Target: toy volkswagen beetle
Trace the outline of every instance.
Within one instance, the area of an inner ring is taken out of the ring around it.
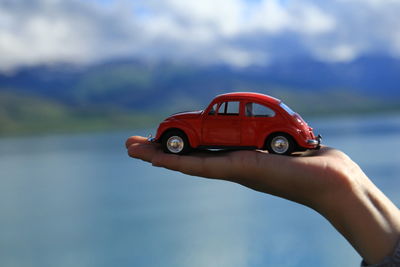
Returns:
[[[265,149],[274,154],[288,155],[296,151],[303,151],[307,149],[319,149],[321,140],[321,135],[315,136],[312,129],[298,114],[293,111],[280,100],[264,94],[246,92],[244,93],[229,93],[216,96],[205,110],[189,112],[176,113],[164,120],[159,126],[155,137],[148,140],[161,143],[164,152],[175,154],[186,154],[192,149]]]

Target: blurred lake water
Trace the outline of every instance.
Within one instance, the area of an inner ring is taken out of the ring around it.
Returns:
[[[146,135],[152,131],[134,131],[128,132],[67,135],[0,139],[0,266],[36,267],[59,266],[89,267],[128,266],[202,267],[287,266],[358,266],[361,259],[354,250],[333,228],[326,220],[312,210],[297,204],[253,191],[232,183],[197,178],[154,167],[142,161],[130,159],[124,147],[125,138],[136,133]],[[400,170],[400,115],[370,115],[362,117],[333,118],[308,120],[316,132],[323,135],[325,144],[342,149],[359,164],[371,179],[399,206]]]

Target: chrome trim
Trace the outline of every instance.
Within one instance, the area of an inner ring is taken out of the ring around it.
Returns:
[[[151,134],[149,134],[147,138],[147,141],[151,142],[155,142],[155,138],[151,136],[153,135]]]
[[[179,136],[177,135],[175,136],[176,135],[172,136],[167,140],[167,149],[172,153],[180,153],[184,148],[184,140]]]
[[[277,154],[283,154],[287,152],[290,146],[289,141],[286,137],[282,136],[277,136],[273,138],[271,142],[271,147],[273,151]]]
[[[307,140],[307,144],[314,145],[318,145],[319,144],[318,140],[310,139],[311,140]]]
[[[315,149],[319,149],[320,147],[321,142],[322,138],[322,137],[319,133],[317,137],[315,138],[317,139],[310,139],[305,142],[308,142],[306,143],[310,145],[314,145],[316,146]]]

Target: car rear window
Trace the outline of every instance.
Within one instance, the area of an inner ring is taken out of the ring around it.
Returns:
[[[247,118],[248,117],[273,117],[275,116],[275,112],[271,109],[270,108],[260,104],[249,102],[251,103],[246,103],[245,109]]]
[[[280,105],[283,109],[291,115],[294,116],[292,115],[296,114],[292,109],[282,102],[281,101]]]

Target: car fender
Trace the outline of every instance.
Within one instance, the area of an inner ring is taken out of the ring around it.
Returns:
[[[257,142],[257,147],[259,148],[263,148],[267,139],[271,134],[278,133],[285,133],[289,135],[295,140],[297,144],[301,146],[301,145],[304,141],[301,140],[299,132],[300,130],[295,128],[291,128],[283,127],[281,128],[275,128],[272,130],[267,132],[260,136],[260,137]]]
[[[160,126],[157,132],[156,140],[161,141],[162,136],[168,131],[171,130],[175,129],[180,130],[184,132],[188,138],[191,147],[195,148],[198,147],[199,143],[199,139],[198,135],[191,125],[188,123],[178,120],[170,120],[172,121],[163,122]]]

